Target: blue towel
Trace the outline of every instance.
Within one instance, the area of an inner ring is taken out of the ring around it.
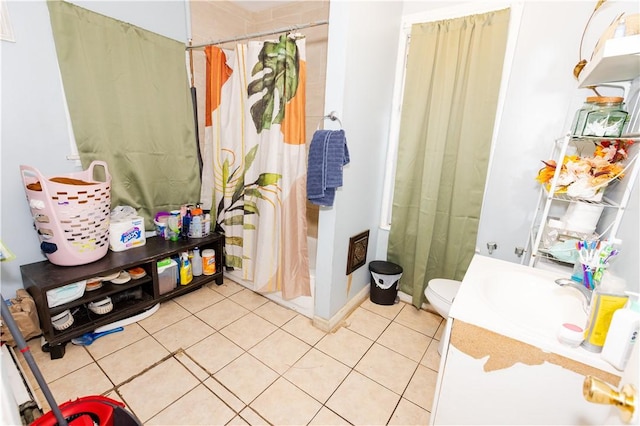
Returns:
[[[309,149],[307,179],[307,198],[314,204],[322,206],[332,206],[335,198],[335,189],[343,185],[343,176],[342,167],[350,162],[349,152],[347,147],[345,134],[343,130],[319,130],[314,133]]]

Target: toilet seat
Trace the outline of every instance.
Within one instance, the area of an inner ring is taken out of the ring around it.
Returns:
[[[424,293],[429,303],[437,313],[449,323],[449,311],[461,285],[460,281],[438,278],[429,281]],[[437,352],[442,355],[446,337],[439,340]]]
[[[461,283],[462,282],[454,280],[448,279],[433,279],[429,281],[426,291],[429,295],[437,300],[450,306],[459,290]]]

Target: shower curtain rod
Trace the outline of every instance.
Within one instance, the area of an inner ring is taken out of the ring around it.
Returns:
[[[303,24],[299,25],[293,25],[288,27],[245,35],[232,38],[224,39],[213,41],[207,43],[188,46],[186,46],[186,49],[189,50],[227,43],[228,42],[238,41],[270,35],[294,31],[301,29],[323,25],[328,24],[328,20],[323,20],[319,21]]]

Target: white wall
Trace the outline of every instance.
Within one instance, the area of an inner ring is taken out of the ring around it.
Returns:
[[[325,112],[336,111],[343,124],[352,161],[344,170],[344,185],[337,193],[333,208],[321,208],[319,215],[318,252],[316,271],[316,299],[314,315],[328,320],[353,297],[370,282],[368,263],[375,259],[379,228],[385,155],[387,146],[397,43],[401,20],[402,2],[380,2],[332,1],[330,7]],[[370,229],[367,264],[353,272],[349,289],[350,278],[346,275],[347,253],[349,238]]]
[[[81,170],[74,162],[65,159],[70,152],[70,139],[62,88],[47,6],[44,0],[33,1],[7,1],[7,7],[16,42],[1,41],[2,56],[1,65],[1,178],[0,239],[18,257],[12,261],[0,263],[0,272],[3,298],[14,297],[15,290],[22,287],[19,265],[43,260],[26,200],[18,165],[24,164],[36,167],[45,177]],[[78,5],[181,41],[187,40],[185,5],[183,1],[147,1],[143,2],[101,1],[76,1]]]

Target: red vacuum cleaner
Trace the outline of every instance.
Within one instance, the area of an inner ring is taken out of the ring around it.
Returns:
[[[142,426],[141,422],[124,408],[124,403],[102,396],[90,396],[78,398],[74,401],[69,401],[58,406],[27,345],[4,299],[0,293],[1,305],[1,316],[15,340],[17,346],[23,354],[27,363],[52,410],[34,421],[31,426],[128,426]]]

